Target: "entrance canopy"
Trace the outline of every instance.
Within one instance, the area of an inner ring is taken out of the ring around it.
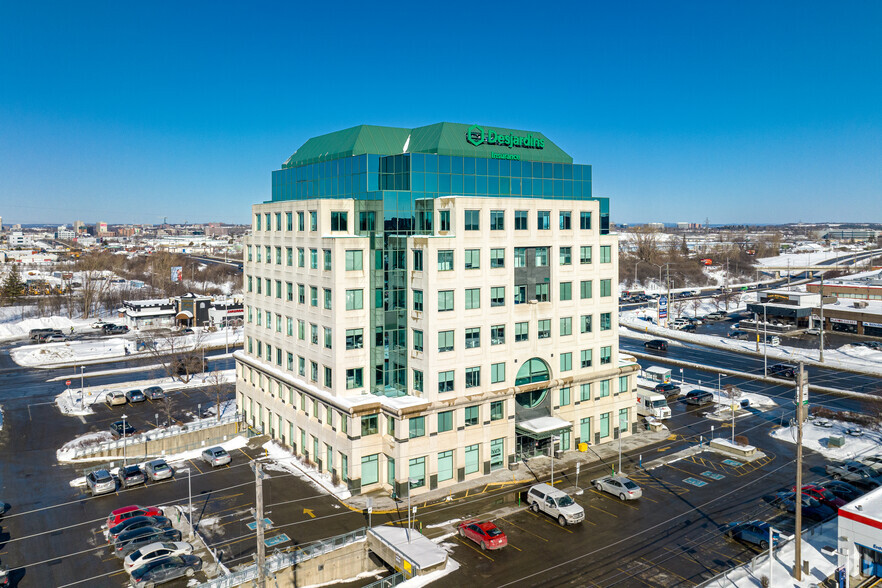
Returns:
[[[176,320],[188,320],[193,319],[193,314],[190,310],[185,310],[180,312],[175,316]]]
[[[516,423],[516,432],[536,440],[546,439],[562,431],[571,429],[573,424],[562,419],[551,416],[544,416],[522,421]]]

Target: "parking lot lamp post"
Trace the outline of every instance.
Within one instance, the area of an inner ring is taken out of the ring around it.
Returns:
[[[618,431],[618,442],[619,440],[618,449],[618,467],[617,474],[621,474],[622,468],[622,432],[620,428]]]
[[[758,319],[758,314],[754,313],[755,332],[756,342],[756,351],[758,354],[759,350],[759,344],[760,336],[759,338]]]
[[[81,397],[84,393],[84,366],[80,366],[81,374]]]
[[[764,343],[763,347],[764,359],[764,377],[767,377],[767,348],[768,344],[767,335],[767,304],[763,304],[764,314]]]
[[[769,529],[769,585],[772,586],[773,584],[772,580],[773,574],[774,563],[773,556],[773,551],[774,545],[773,541],[774,537],[774,529],[770,524]]]
[[[559,436],[552,435],[550,438],[551,444],[550,442],[551,462],[551,478],[550,485],[554,485],[554,453],[555,443],[559,440]]]
[[[408,543],[410,543],[411,519],[412,512],[411,507],[411,486],[419,482],[418,478],[412,477],[408,477],[408,516],[407,535]]]
[[[123,422],[122,432],[123,438],[123,446],[124,468],[127,464],[126,449],[127,442],[126,437],[126,423],[127,415],[123,414],[122,416]]]

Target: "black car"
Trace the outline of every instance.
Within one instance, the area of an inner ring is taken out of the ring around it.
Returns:
[[[190,555],[181,555],[162,558],[153,561],[133,571],[131,577],[133,586],[151,586],[167,582],[183,576],[190,577],[194,576],[196,572],[201,570],[202,560],[198,557]]]
[[[161,529],[154,527],[147,527],[138,529],[125,531],[118,537],[114,543],[114,553],[118,558],[123,559],[130,553],[146,545],[157,542],[172,541],[181,541],[182,535],[180,530],[171,528],[167,529]]]
[[[855,486],[847,482],[834,480],[832,481],[826,481],[817,485],[829,491],[837,497],[849,502],[854,500],[863,495],[863,492]]]
[[[770,375],[777,375],[789,378],[795,378],[798,371],[797,366],[782,363],[780,364],[775,364],[768,367],[767,372]]]
[[[167,517],[161,516],[145,516],[144,515],[127,518],[107,531],[108,541],[117,541],[121,534],[127,531],[131,531],[143,528],[151,528],[166,529],[172,527],[172,523]]]
[[[105,330],[105,333],[113,335],[124,334],[129,332],[129,327],[124,325],[114,325],[109,329]]]
[[[146,480],[144,474],[137,465],[129,465],[120,468],[118,475],[119,481],[124,488],[128,488],[140,484],[144,484]]]
[[[670,396],[679,395],[681,391],[681,388],[675,384],[671,383],[663,383],[655,386],[654,391],[658,393],[663,394],[666,396]]]
[[[714,402],[714,398],[712,392],[701,390],[690,390],[684,399],[684,402],[688,404],[701,406],[702,405],[712,403]]]
[[[689,323],[690,324],[683,325],[679,330],[683,331],[684,332],[695,332],[696,328],[695,324]]]
[[[652,349],[662,351],[667,351],[667,341],[659,339],[653,339],[655,340],[646,341],[643,346],[647,349]]]
[[[114,437],[130,436],[135,433],[135,429],[129,422],[120,420],[115,422],[110,425],[111,432]]]

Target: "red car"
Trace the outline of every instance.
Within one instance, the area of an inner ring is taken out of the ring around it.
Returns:
[[[847,503],[846,501],[838,497],[828,490],[816,485],[804,485],[802,489],[803,494],[807,495],[815,499],[824,505],[836,510]],[[796,489],[794,485],[793,492]]]
[[[154,507],[146,507],[135,505],[131,505],[114,510],[111,512],[107,520],[106,527],[110,529],[125,520],[135,516],[159,516],[163,515],[162,511],[158,508]]]
[[[487,521],[465,521],[459,524],[459,532],[461,537],[466,537],[474,541],[479,544],[483,550],[490,550],[501,549],[507,545],[507,536],[491,522]]]

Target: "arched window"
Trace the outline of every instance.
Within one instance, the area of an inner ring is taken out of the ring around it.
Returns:
[[[532,358],[523,365],[518,372],[515,383],[516,386],[546,381],[550,380],[550,371],[548,366],[542,359],[536,358]]]

